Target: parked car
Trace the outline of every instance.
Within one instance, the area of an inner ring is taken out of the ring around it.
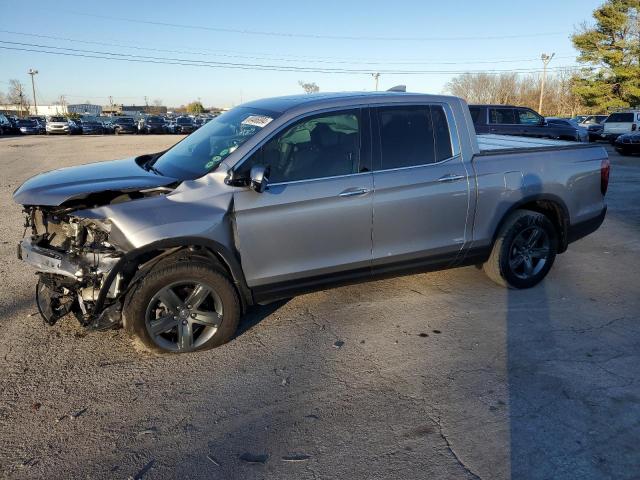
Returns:
[[[530,288],[544,279],[557,257],[572,242],[596,230],[605,218],[609,165],[606,149],[598,145],[498,136],[476,136],[466,102],[454,97],[389,92],[306,95],[253,101],[226,112],[163,153],[68,168],[32,177],[16,190],[13,199],[25,208],[29,231],[19,244],[19,256],[39,272],[37,303],[46,322],[52,324],[70,312],[92,329],[122,325],[150,348],[165,352],[186,352],[219,346],[234,336],[241,314],[252,305],[341,284],[397,274],[482,264],[490,279],[507,288]]]
[[[612,113],[605,121],[602,136],[612,144],[614,144],[616,140],[620,135],[637,131],[640,120],[640,110],[632,110],[628,111]]]
[[[165,122],[163,118],[159,116],[148,116],[148,117],[141,119],[138,124],[138,132],[146,134],[161,134],[166,133],[166,126]]]
[[[188,134],[193,132],[196,130],[196,126],[195,126],[192,118],[187,116],[183,116],[177,118],[172,126],[172,133],[181,134]]]
[[[109,117],[98,117],[98,120],[101,124],[103,128],[104,133],[107,134],[114,134],[115,132],[115,127],[113,123],[113,119]]]
[[[96,135],[100,135],[104,134],[104,128],[102,124],[98,121],[94,119],[82,119],[78,121],[78,123],[82,134],[86,135],[89,134]]]
[[[617,137],[614,143],[614,147],[616,151],[622,155],[626,156],[634,154],[640,153],[640,132],[634,132],[621,135]]]
[[[0,135],[3,135],[13,133],[14,129],[13,125],[10,121],[5,115],[1,114],[0,115]]]
[[[587,127],[594,125],[601,125],[608,117],[608,115],[588,115],[590,116],[585,116],[582,120],[578,122],[580,126]]]
[[[7,116],[11,126],[11,133],[16,134],[20,134],[20,130],[18,124],[21,119],[14,115],[10,115],[12,116]]]
[[[114,132],[116,135],[130,133],[137,133],[137,125],[132,117],[116,117],[113,121]]]
[[[19,130],[21,134],[30,135],[36,135],[41,133],[41,128],[38,123],[34,120],[28,119],[20,119],[17,123]]]
[[[477,134],[488,134],[511,135],[541,138],[581,141],[580,133],[577,128],[567,129],[565,125],[550,124],[540,115],[529,108],[503,105],[471,105],[469,108]]]
[[[549,126],[560,128],[564,128],[566,130],[557,132],[559,134],[557,138],[569,139],[581,142],[589,142],[589,133],[587,128],[582,126],[577,122],[575,120],[555,117],[547,117],[545,120]]]
[[[52,116],[47,119],[46,128],[46,134],[68,134],[74,133],[74,128],[66,117],[60,116]]]

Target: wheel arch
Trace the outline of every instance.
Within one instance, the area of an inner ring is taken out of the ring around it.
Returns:
[[[558,253],[562,253],[567,250],[568,242],[568,233],[570,221],[569,212],[565,203],[560,197],[550,194],[538,194],[525,197],[511,205],[503,215],[494,232],[491,244],[495,243],[497,237],[509,216],[514,212],[518,210],[531,210],[543,214],[552,222],[558,233],[559,244],[558,245]]]
[[[98,316],[104,308],[108,292],[119,273],[129,277],[124,287],[124,294],[128,288],[160,261],[167,260],[186,251],[188,256],[196,258],[203,262],[209,259],[210,263],[221,268],[231,279],[237,291],[243,310],[254,303],[252,294],[247,284],[238,258],[230,249],[215,240],[199,237],[177,237],[158,241],[130,251],[123,255],[109,273],[104,281],[95,304],[93,315]]]

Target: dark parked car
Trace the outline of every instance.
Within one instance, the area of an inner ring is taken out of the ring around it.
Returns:
[[[531,109],[524,107],[501,105],[471,105],[469,109],[477,134],[489,134],[510,135],[568,140],[582,141],[578,126],[572,127],[550,123],[543,117]]]
[[[161,134],[166,133],[167,129],[166,123],[162,117],[158,116],[149,116],[141,120],[138,124],[138,129],[139,133],[150,134]]]
[[[91,134],[102,135],[104,132],[104,128],[102,124],[96,120],[91,119],[87,120],[83,119],[78,121],[80,127],[83,134]]]
[[[551,117],[547,117],[546,120],[549,126],[560,127],[566,128],[566,132],[562,133],[563,134],[557,138],[563,138],[583,142],[588,142],[589,140],[588,131],[586,127],[581,126],[578,122],[573,119]],[[569,138],[572,134],[575,138]]]
[[[23,120],[18,120],[17,125],[19,130],[21,134],[38,134],[43,133],[40,126],[35,120],[25,119],[21,119]]]
[[[133,118],[129,117],[118,117],[113,121],[114,131],[116,135],[120,134],[129,133],[137,133],[137,126],[135,123]]]
[[[614,147],[616,151],[622,155],[626,156],[634,154],[640,153],[640,132],[625,134],[618,136],[614,143]]]
[[[175,122],[173,126],[173,133],[178,133],[187,134],[191,133],[196,130],[196,126],[195,126],[192,118],[185,116],[183,117],[178,117]]]
[[[0,114],[0,135],[8,134],[13,132],[13,126],[9,119],[4,115]]]

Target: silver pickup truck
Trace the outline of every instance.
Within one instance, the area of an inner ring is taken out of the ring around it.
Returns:
[[[568,244],[596,230],[605,218],[609,165],[606,151],[600,146],[514,137],[476,136],[467,105],[457,97],[387,92],[324,94],[284,97],[251,102],[226,112],[165,152],[53,171],[30,179],[14,192],[14,200],[24,206],[29,234],[19,243],[18,256],[38,270],[37,306],[49,325],[70,313],[88,328],[104,329],[122,325],[152,350],[180,352],[217,347],[233,337],[241,315],[249,306],[332,286],[387,276],[472,265],[482,266],[492,280],[509,288],[529,288],[541,281]]]

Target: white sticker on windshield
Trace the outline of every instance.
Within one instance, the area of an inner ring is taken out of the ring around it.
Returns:
[[[241,124],[246,125],[254,126],[262,128],[269,124],[273,120],[271,117],[260,115],[251,115],[241,122]]]

